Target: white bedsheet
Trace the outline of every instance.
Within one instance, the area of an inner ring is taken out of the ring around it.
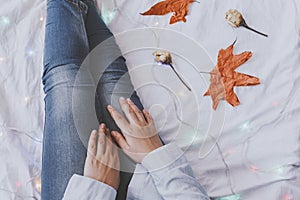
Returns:
[[[19,0],[7,1],[1,0],[0,13],[0,199],[6,200],[11,199],[39,199],[42,143],[42,137],[44,117],[44,107],[42,86],[41,81],[44,32],[45,6],[45,2],[41,0]]]
[[[171,14],[164,16],[139,16],[159,0],[142,1],[138,0],[127,1],[123,0],[109,1],[98,1],[98,5],[112,32],[116,35],[119,44],[126,57],[132,80],[145,107],[151,110],[155,117],[161,136],[166,143],[176,141],[183,147],[190,147],[185,153],[194,170],[195,175],[211,197],[232,196],[228,199],[300,199],[300,122],[300,88],[300,45],[299,41],[300,29],[300,1],[266,0],[242,1],[205,0],[190,5],[186,23],[168,24]],[[237,41],[234,52],[237,54],[247,50],[253,52],[253,57],[236,71],[260,77],[261,84],[253,87],[238,87],[235,91],[241,102],[240,106],[234,108],[224,101],[216,112],[211,108],[211,98],[202,96],[208,88],[209,80],[209,75],[196,73],[199,71],[209,72],[216,63],[219,49],[228,47],[237,37]],[[148,47],[155,47],[165,49],[173,53],[173,64],[192,88],[192,94],[182,85],[171,70],[154,63],[152,53],[154,49]],[[270,35],[265,38],[243,28],[233,29],[224,19],[226,11],[232,8],[241,11],[249,25]],[[199,153],[208,132],[212,133],[213,128],[221,128],[221,135],[216,146],[205,156]],[[191,39],[183,40],[171,31],[176,31]],[[207,55],[200,49],[184,43],[196,43],[206,51]],[[163,28],[163,30],[149,30],[149,27],[156,28]],[[197,134],[188,124],[198,129]],[[154,85],[159,82],[162,86]],[[216,126],[210,127],[213,122]],[[141,30],[132,31],[137,28]]]
[[[165,142],[176,141],[184,148],[190,146],[185,154],[190,162],[197,177],[210,196],[217,197],[235,195],[228,199],[256,200],[261,199],[300,199],[300,179],[299,175],[300,155],[300,123],[299,83],[300,69],[299,38],[300,34],[299,1],[269,0],[237,1],[207,0],[191,4],[186,23],[168,24],[170,15],[162,16],[140,16],[139,13],[145,11],[158,1],[150,0],[120,0],[114,1],[104,0],[98,2],[104,18],[115,35],[120,33],[138,28],[155,27],[178,31],[188,37],[205,50],[186,55],[173,53],[174,66],[192,88],[193,93],[189,93],[180,83],[171,70],[154,64],[151,49],[128,52],[128,41],[122,33],[117,39],[126,57],[128,66],[131,71],[132,79],[146,108],[150,109],[155,119],[161,135]],[[6,1],[2,0],[0,10],[0,189],[0,199],[29,199],[33,195],[39,200],[42,136],[44,113],[43,94],[41,81],[45,10],[46,1],[38,0],[20,0]],[[196,73],[197,69],[209,71],[216,63],[219,49],[228,47],[238,37],[234,52],[253,51],[253,57],[237,71],[260,77],[261,85],[253,87],[240,87],[235,90],[241,102],[240,106],[233,108],[223,101],[216,115],[223,125],[218,143],[205,158],[199,158],[199,152],[206,135],[215,112],[211,109],[211,98],[202,96],[208,87],[209,75]],[[224,20],[225,12],[230,8],[236,8],[243,13],[249,25],[268,34],[268,40],[243,28],[233,29]],[[187,49],[182,43],[174,41],[157,42],[152,32],[147,31],[149,44],[172,51],[179,46],[181,51]],[[178,117],[183,119],[185,123],[179,122]],[[221,111],[223,107],[225,113],[224,118]],[[199,129],[195,135],[194,127]],[[164,87],[154,83],[160,82]],[[177,95],[171,95],[170,91]]]

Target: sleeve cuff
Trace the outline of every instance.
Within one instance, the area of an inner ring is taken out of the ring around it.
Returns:
[[[143,160],[141,164],[150,172],[162,169],[163,168],[167,167],[176,161],[182,156],[183,156],[183,152],[176,144],[172,143],[165,145],[153,151],[146,156]]]
[[[64,200],[73,200],[78,199],[82,200],[97,199],[101,199],[105,200],[105,199],[109,200],[117,198],[116,197],[116,190],[110,186],[101,182],[88,177],[78,175],[74,174],[76,175],[73,175],[68,184],[66,191],[65,190]]]

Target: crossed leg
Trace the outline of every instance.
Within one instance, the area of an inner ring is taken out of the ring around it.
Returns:
[[[73,174],[82,174],[86,155],[86,150],[85,146],[91,130],[97,128],[98,122],[105,122],[110,129],[116,129],[116,126],[106,110],[106,105],[111,104],[111,100],[115,86],[120,78],[124,76],[128,71],[123,57],[121,56],[114,60],[108,66],[100,79],[96,84],[89,71],[80,70],[80,66],[88,54],[99,44],[108,38],[113,36],[99,16],[93,3],[91,0],[47,0],[47,16],[45,42],[44,65],[43,81],[45,94],[45,120],[43,150],[42,185],[42,199],[49,200],[47,199],[55,200],[62,199],[66,187],[69,180]],[[125,199],[127,187],[131,177],[131,173],[121,173],[121,183],[118,193],[118,199]],[[131,97],[141,110],[142,106],[135,92]],[[81,97],[74,108],[74,93]],[[79,112],[80,119],[74,118],[74,109]],[[81,80],[76,80],[79,71],[84,78]],[[95,119],[91,113],[95,112],[95,106],[98,119]],[[76,121],[80,121],[81,128],[79,131],[77,126]],[[129,79],[123,79],[128,82],[126,84],[133,88]],[[95,101],[95,105],[89,103]]]

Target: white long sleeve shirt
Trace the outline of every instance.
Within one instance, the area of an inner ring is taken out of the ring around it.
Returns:
[[[158,200],[162,199],[169,200],[167,199],[178,200],[185,199],[192,200],[209,200],[209,198],[197,180],[194,178],[192,170],[184,156],[180,148],[173,144],[168,144],[150,153],[143,159],[142,163],[137,165],[136,169],[128,188],[127,200]],[[87,177],[77,175],[73,175],[68,184],[63,200],[114,200],[116,196],[116,190],[105,184]]]

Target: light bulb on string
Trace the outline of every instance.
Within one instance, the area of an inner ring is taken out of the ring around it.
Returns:
[[[26,96],[24,99],[25,103],[28,104],[30,102],[31,98],[30,96]]]
[[[105,8],[107,7],[103,6],[102,5],[101,12],[101,17],[105,24],[107,25],[111,23],[115,17],[116,13],[116,10],[115,9],[111,11]]]
[[[159,26],[159,22],[158,21],[154,23],[154,26],[157,26],[155,27]]]
[[[287,192],[284,196],[283,200],[293,200],[293,197],[288,193]]]
[[[16,181],[15,186],[17,187],[15,188],[20,188],[21,186],[21,182],[20,181]]]
[[[284,166],[276,166],[278,167],[274,167],[274,169],[270,170],[270,172],[274,174],[274,178],[282,178],[285,173],[285,169]],[[268,171],[266,172],[264,173],[268,173]]]
[[[250,167],[250,170],[254,173],[258,172],[258,167],[253,165]]]
[[[10,21],[9,17],[5,16],[1,16],[3,17],[0,17],[0,26],[1,26],[5,28],[10,25],[11,21]]]
[[[227,155],[232,155],[233,153],[233,149],[231,148],[227,150]]]
[[[282,174],[284,170],[285,169],[281,166],[282,167],[277,168],[276,171],[278,174]]]
[[[41,193],[41,189],[42,185],[41,182],[41,178],[38,178],[34,180],[34,186],[36,190],[40,193]]]
[[[26,96],[21,96],[20,100],[21,98],[21,102],[22,101],[26,102],[24,103],[27,104],[34,100],[35,99],[39,98],[42,96],[40,95],[35,95],[29,96],[30,95]]]
[[[241,195],[240,194],[237,194],[233,195],[225,197],[218,198],[215,200],[242,200]]]
[[[272,107],[276,107],[280,104],[276,101],[272,102]]]
[[[26,51],[26,55],[30,57],[34,56],[35,55],[35,51],[32,49],[27,49]]]
[[[239,126],[239,128],[241,131],[248,132],[252,130],[252,123],[249,121],[247,121],[245,122]]]
[[[181,90],[178,92],[177,91],[177,95],[182,97],[185,96],[185,91]]]

